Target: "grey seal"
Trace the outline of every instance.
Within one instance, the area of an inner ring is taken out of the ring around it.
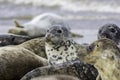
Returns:
[[[98,35],[98,39],[104,38],[108,38],[114,41],[115,42],[117,43],[115,44],[119,44],[120,40],[120,28],[115,24],[107,24],[103,25],[103,26],[99,28]]]

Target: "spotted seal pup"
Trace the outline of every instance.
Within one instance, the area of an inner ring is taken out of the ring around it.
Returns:
[[[20,35],[24,35],[28,36],[32,38],[38,37],[42,37],[40,36],[44,37],[46,33],[46,28],[47,30],[50,26],[55,25],[60,25],[61,24],[66,26],[63,26],[69,29],[70,29],[70,28],[66,21],[62,19],[64,18],[59,15],[52,13],[44,13],[42,14],[41,14],[32,19],[31,21],[22,25],[21,25],[16,21],[15,20],[16,28],[12,28],[8,30],[8,33],[11,33]],[[83,37],[82,35],[76,34],[71,32],[72,36]]]
[[[117,42],[115,43],[119,45],[120,41],[120,28],[115,24],[106,24],[104,25],[99,29],[98,34],[98,39],[104,38],[108,38],[114,41],[115,42]]]
[[[33,78],[46,75],[63,74],[72,75],[77,77],[81,80],[95,80],[97,76],[97,70],[92,66],[88,64],[82,62],[78,59],[79,55],[77,51],[78,51],[75,45],[78,44],[74,42],[70,37],[69,30],[66,30],[68,29],[60,25],[55,25],[49,29],[46,34],[45,39],[45,44],[46,52],[49,64],[48,66],[41,67],[34,70],[24,76],[21,80],[31,80]],[[80,51],[81,53],[81,50]],[[83,52],[84,54],[84,51]]]
[[[74,45],[75,44],[74,41],[73,42],[70,38],[69,40],[70,36],[70,34],[69,30],[60,25],[54,25],[54,26],[50,28],[47,32],[45,37],[46,37],[45,45],[47,46],[45,46],[47,57],[50,65],[51,64],[53,65],[62,63],[70,61],[77,59],[77,51]]]
[[[105,38],[101,39],[100,39],[96,41],[89,46],[88,45],[87,51],[89,52],[85,54],[81,54],[81,59],[90,64],[94,65],[97,69],[102,79],[103,80],[120,80],[120,75],[119,77],[120,73],[120,51],[115,42],[109,39]]]

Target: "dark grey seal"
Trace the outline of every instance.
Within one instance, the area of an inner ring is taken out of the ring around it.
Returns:
[[[31,38],[27,36],[23,36],[12,34],[0,34],[0,46],[3,47],[1,46],[13,45],[17,45],[22,43],[31,39]]]
[[[112,40],[118,44],[119,44],[120,40],[120,28],[115,24],[106,24],[104,25],[99,29],[98,34],[98,39],[104,38],[108,38]]]

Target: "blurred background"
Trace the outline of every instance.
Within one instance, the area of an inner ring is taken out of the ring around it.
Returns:
[[[74,39],[77,41],[81,43],[90,43],[95,40],[97,39],[97,32],[99,28],[100,27],[107,23],[113,23],[119,26],[120,26],[120,0],[0,0],[0,33],[6,33],[9,28],[14,26],[14,21],[15,19],[21,23],[21,24],[25,23],[29,21],[34,17],[42,13],[46,12],[50,12],[59,14],[65,17],[63,18],[66,19],[67,19],[73,32],[79,33],[85,36],[81,39]]]

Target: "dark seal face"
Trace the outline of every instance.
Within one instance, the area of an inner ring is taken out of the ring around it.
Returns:
[[[113,24],[107,24],[103,26],[99,29],[98,34],[98,39],[104,38],[108,38],[112,40],[118,44],[120,40],[120,29],[117,25]]]
[[[71,37],[70,31],[65,27],[60,25],[56,25],[52,26],[49,30],[48,29],[45,37],[45,39],[47,43],[56,44],[60,43],[65,40]]]

